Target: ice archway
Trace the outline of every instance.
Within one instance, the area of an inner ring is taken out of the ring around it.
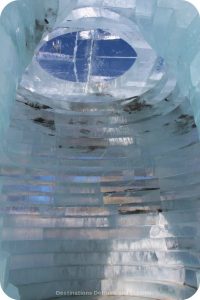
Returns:
[[[82,292],[83,299],[100,299],[184,299],[193,295],[199,284],[199,152],[200,146],[197,131],[199,124],[199,13],[185,1],[125,1],[99,1],[90,0],[78,1],[29,1],[22,0],[10,4],[1,15],[0,32],[4,47],[1,47],[0,77],[1,125],[1,227],[2,281],[5,291],[23,299],[51,299],[74,295]],[[39,65],[36,58],[39,50],[44,43],[64,33],[73,32],[75,28],[83,30],[94,30],[99,28],[120,36],[136,49],[138,56],[135,64],[121,77],[98,84],[89,75],[87,82],[72,82],[55,79]]]

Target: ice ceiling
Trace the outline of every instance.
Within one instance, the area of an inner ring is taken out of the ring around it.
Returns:
[[[0,18],[0,33],[3,46],[0,50],[0,96],[1,108],[0,187],[1,241],[0,245],[1,283],[6,293],[15,299],[30,300],[76,299],[79,295],[84,300],[157,300],[182,300],[194,295],[199,286],[200,270],[199,235],[200,209],[199,205],[200,185],[199,103],[200,23],[199,14],[193,6],[183,0],[42,0],[19,0],[7,6]]]

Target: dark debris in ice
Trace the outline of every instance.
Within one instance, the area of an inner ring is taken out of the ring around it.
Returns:
[[[44,109],[44,110],[48,109],[52,109],[50,106],[37,103],[29,102],[30,101],[25,102],[17,100],[16,101],[24,104],[25,105],[35,109],[38,110]]]
[[[34,123],[35,123],[48,128],[52,130],[55,130],[55,124],[54,120],[51,120],[45,119],[41,117],[33,119]]]
[[[147,108],[151,108],[152,107],[149,103],[148,105],[145,101],[140,101],[138,96],[137,99],[132,102],[128,104],[124,107],[124,111],[129,113],[130,115],[133,111],[134,112],[140,111]]]
[[[194,117],[190,115],[186,114],[183,114],[179,116],[177,120],[175,120],[175,129],[174,133],[177,134],[185,134],[191,131],[191,128],[195,128],[192,126],[195,125],[194,121]]]

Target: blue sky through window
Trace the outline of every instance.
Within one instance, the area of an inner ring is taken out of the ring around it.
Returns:
[[[75,82],[88,82],[91,78],[96,81],[110,80],[122,75],[133,66],[137,57],[136,51],[125,41],[119,37],[99,29],[95,30],[73,32],[58,36],[44,44],[39,51],[37,55],[37,59],[41,67],[55,77],[64,80]]]

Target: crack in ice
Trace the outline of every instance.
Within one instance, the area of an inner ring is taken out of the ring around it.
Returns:
[[[91,46],[89,55],[88,64],[88,68],[89,66],[88,71],[87,82],[86,84],[85,93],[88,93],[89,84],[91,75],[92,65],[93,50],[94,42],[94,31],[91,31]]]
[[[77,31],[76,36],[74,51],[74,56],[72,57],[74,57],[73,61],[74,65],[74,72],[76,80],[76,82],[79,82],[77,71],[76,60],[77,56],[78,44],[78,38],[79,34]]]

